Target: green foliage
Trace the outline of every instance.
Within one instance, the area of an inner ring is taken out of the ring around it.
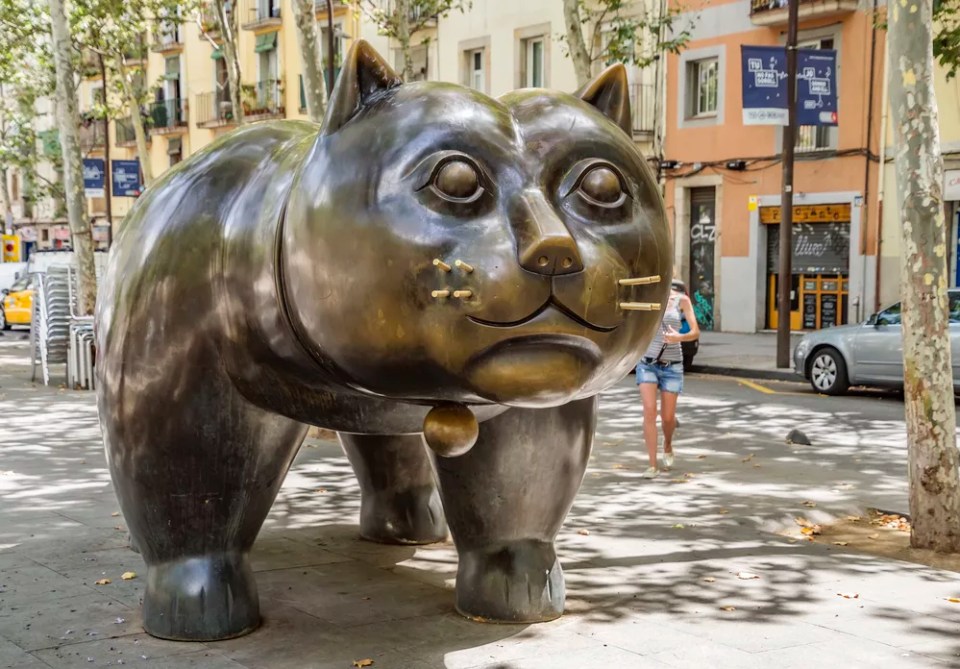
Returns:
[[[934,55],[942,66],[946,69],[947,78],[952,79],[960,70],[960,0],[934,0],[933,7],[934,34],[933,41],[933,49]]]
[[[678,53],[689,43],[693,27],[692,20],[680,24],[681,8],[664,8],[662,13],[648,11],[646,4],[627,0],[578,0],[578,8],[583,31],[590,30],[590,38],[584,40],[592,62],[601,62],[607,65],[619,62],[643,68],[656,61],[663,52]]]
[[[401,3],[391,0],[365,0],[359,4],[361,9],[377,27],[379,34],[395,39],[400,39],[405,35],[409,36],[427,27],[429,23],[439,18],[444,18],[454,11],[464,11],[472,7],[472,0],[406,0],[407,13],[401,12]]]

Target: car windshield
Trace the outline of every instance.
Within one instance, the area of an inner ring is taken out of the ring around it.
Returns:
[[[901,303],[896,303],[879,312],[876,316],[877,322],[888,325],[897,325],[901,324]],[[960,323],[960,292],[949,292],[948,297],[949,323]]]

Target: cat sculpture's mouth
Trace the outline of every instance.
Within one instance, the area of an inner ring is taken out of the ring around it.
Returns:
[[[469,320],[478,324],[490,327],[505,328],[511,328],[521,326],[530,322],[549,309],[553,309],[561,313],[576,323],[582,326],[597,332],[608,333],[617,329],[618,325],[612,326],[603,326],[592,323],[557,300],[553,294],[539,307],[528,315],[518,320],[506,322],[491,321],[468,315]]]

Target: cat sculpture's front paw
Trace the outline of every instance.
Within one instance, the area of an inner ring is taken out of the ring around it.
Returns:
[[[420,545],[441,542],[447,539],[448,532],[439,495],[435,487],[420,488],[375,492],[363,497],[361,506],[360,533],[362,538],[379,543],[407,545]]]

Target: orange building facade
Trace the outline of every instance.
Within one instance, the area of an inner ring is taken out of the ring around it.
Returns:
[[[698,16],[690,43],[681,53],[668,56],[664,155],[665,201],[675,240],[675,273],[687,282],[701,328],[737,332],[752,332],[777,327],[775,299],[779,279],[777,251],[782,181],[782,127],[742,124],[740,45],[784,45],[786,29],[786,3],[779,0],[714,0],[700,8],[684,4],[682,9]],[[794,206],[791,328],[814,329],[856,321],[872,312],[878,280],[876,239],[880,217],[873,192],[877,188],[885,32],[875,27],[874,12],[859,10],[857,0],[800,0],[799,47],[837,50],[838,127],[800,127],[797,140],[794,176]]]

